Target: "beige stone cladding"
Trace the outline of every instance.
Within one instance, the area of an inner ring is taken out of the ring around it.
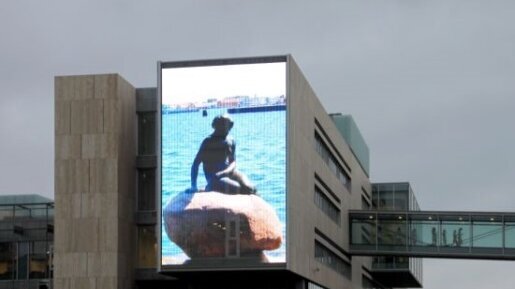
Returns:
[[[287,205],[288,211],[287,219],[288,223],[288,269],[329,289],[344,288],[362,288],[362,266],[370,268],[370,258],[351,258],[347,255],[349,242],[348,209],[361,209],[362,188],[370,192],[371,186],[367,175],[362,169],[350,148],[341,135],[293,59],[288,56],[288,154],[288,166],[289,172]],[[315,173],[340,201],[338,207],[341,213],[341,220],[340,224],[331,220],[314,202]],[[315,130],[327,144],[333,154],[341,158],[351,179],[351,186],[349,190],[339,182],[337,178],[315,149]],[[348,278],[315,259],[315,240],[321,244],[329,248],[342,259],[351,263],[352,272]]]
[[[133,236],[133,201],[135,182],[135,129],[136,125],[135,102],[135,88],[118,75],[112,73],[103,75],[59,76],[55,78],[55,248],[54,289],[111,289],[132,288],[133,261],[126,256],[133,256],[134,241]]]

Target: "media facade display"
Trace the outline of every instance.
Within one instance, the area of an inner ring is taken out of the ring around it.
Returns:
[[[284,59],[280,61],[249,63],[215,63],[218,65],[175,65],[171,63],[161,64],[161,268],[259,267],[276,265],[286,262],[286,110],[286,63]]]

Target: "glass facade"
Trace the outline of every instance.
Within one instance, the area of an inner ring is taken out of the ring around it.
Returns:
[[[36,241],[31,243],[31,253],[29,257],[29,279],[42,279],[47,278],[47,272],[49,268],[49,264],[48,255],[49,253],[48,242],[42,241]]]
[[[376,234],[376,214],[370,214],[368,215],[361,215],[357,216],[351,220],[351,239],[352,237],[351,243],[360,248],[366,249],[369,248],[375,248],[377,239]]]
[[[375,209],[384,210],[411,211],[416,211],[420,210],[416,199],[411,187],[406,181],[402,183],[383,183],[373,184],[372,202]]]
[[[438,219],[436,215],[428,214],[418,214],[416,215],[410,215],[410,225],[409,242],[410,246],[420,247],[419,250],[429,246],[436,246],[438,242]],[[440,241],[444,244],[447,244],[448,240],[446,239],[444,234]]]
[[[504,219],[505,223],[504,227],[505,245],[505,249],[507,250],[511,250],[515,251],[515,216],[511,217],[506,217],[505,215]]]
[[[330,114],[333,121],[341,134],[347,143],[350,147],[356,158],[363,169],[368,175],[369,173],[370,154],[368,146],[365,141],[358,127],[354,121],[351,115],[334,114]]]
[[[464,257],[483,256],[495,259],[504,259],[515,255],[515,214],[482,213],[438,212],[425,212],[421,211],[400,213],[401,212],[372,211],[350,212],[351,232],[351,251],[368,250],[384,252],[390,251],[397,253],[410,252],[408,255],[417,253],[422,256],[460,256]],[[377,234],[377,244],[371,243],[364,236],[373,236]]]
[[[408,257],[390,256],[380,256],[376,257],[373,257],[373,264],[372,268],[375,269],[410,269],[410,264],[409,259]]]
[[[53,203],[21,203],[21,201],[33,200],[27,196],[20,196],[20,198],[0,198],[0,217],[0,280],[18,280],[41,279],[48,279],[52,277],[52,264],[51,266],[53,239]],[[17,204],[4,204],[8,201],[13,201]]]
[[[503,230],[502,217],[493,215],[491,216],[472,216],[472,246],[474,250],[483,250],[490,251],[490,248],[496,248],[501,249],[503,245]]]
[[[405,248],[407,241],[407,231],[406,214],[379,214],[377,221],[377,238],[379,247],[385,250],[389,250],[391,249],[398,250],[401,248]]]
[[[439,215],[440,223],[440,229],[436,228],[436,233],[433,237],[438,240],[440,240],[439,245],[443,243],[444,235],[446,239],[445,241],[449,242],[442,250],[453,252],[467,252],[468,248],[471,244],[472,238],[471,234],[470,217],[463,215]]]
[[[16,262],[15,260],[16,256],[16,243],[12,242],[7,242],[3,243],[0,243],[0,280],[11,280],[16,278],[16,266],[15,268]]]

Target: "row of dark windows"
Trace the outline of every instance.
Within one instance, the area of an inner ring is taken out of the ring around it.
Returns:
[[[327,165],[329,169],[330,169],[337,178],[341,184],[347,188],[350,193],[351,187],[351,180],[349,176],[332,153],[328,147],[317,132],[315,132],[315,149]]]
[[[326,214],[329,218],[337,224],[340,225],[341,223],[341,212],[339,208],[335,205],[333,203],[318,186],[315,186],[314,195],[314,202],[320,210]]]
[[[351,279],[351,264],[340,257],[331,250],[319,242],[315,240],[315,259],[319,262],[327,266],[346,278]]]

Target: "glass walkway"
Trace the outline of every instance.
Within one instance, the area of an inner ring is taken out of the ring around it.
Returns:
[[[413,211],[394,211],[360,210],[358,211],[350,211],[350,253],[354,255],[373,256],[394,256],[479,259],[506,260],[515,260],[515,213],[459,212]]]

